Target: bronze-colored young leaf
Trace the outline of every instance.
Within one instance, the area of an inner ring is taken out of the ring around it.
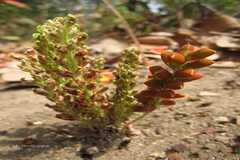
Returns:
[[[204,58],[205,59],[194,60],[187,63],[183,65],[183,68],[186,69],[191,68],[195,69],[204,67],[214,64],[212,63],[216,63],[214,61]]]
[[[203,76],[202,74],[197,72],[193,69],[183,69],[185,70],[180,70],[175,73],[176,78],[180,80],[185,82],[190,81],[196,80],[202,78]]]
[[[150,71],[155,78],[156,76],[156,78],[161,80],[169,78],[171,75],[171,73],[165,69],[160,66],[153,66],[149,68]]]
[[[163,83],[163,88],[171,89],[175,90],[182,89],[184,85],[184,83],[180,81],[168,81]]]
[[[190,44],[185,44],[187,45],[182,46],[179,51],[179,53],[180,53],[185,56],[189,55],[188,54],[193,52],[199,49],[199,47],[194,46]]]
[[[175,105],[176,103],[174,100],[166,99],[163,100],[162,101],[161,99],[160,104],[168,106]]]
[[[153,78],[151,79],[150,79],[143,83],[149,87],[154,88],[158,88],[162,86],[162,81],[158,79]]]
[[[161,57],[164,63],[168,65],[170,68],[175,69],[179,67],[181,65],[185,63],[185,59],[184,55],[180,54],[181,53],[169,52],[165,52],[161,54]]]
[[[187,57],[188,60],[193,60],[205,58],[210,56],[216,53],[217,52],[213,50],[205,47],[203,48],[201,48],[195,51],[188,54]]]

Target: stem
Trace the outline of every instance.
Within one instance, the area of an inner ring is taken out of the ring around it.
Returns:
[[[148,115],[148,114],[152,112],[147,112],[149,113],[145,113],[131,121],[126,123],[128,125],[132,124],[141,119]]]

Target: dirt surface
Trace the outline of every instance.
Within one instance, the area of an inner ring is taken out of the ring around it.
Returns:
[[[240,110],[239,106],[240,100],[240,74],[239,67],[230,69],[209,68],[202,71],[207,75],[201,80],[187,84],[184,90],[188,94],[188,98],[179,101],[177,105],[172,110],[164,107],[157,110],[150,114],[145,118],[137,122],[133,127],[141,131],[135,136],[131,137],[131,141],[126,137],[123,138],[119,135],[110,130],[111,134],[106,134],[100,137],[100,133],[83,129],[73,123],[59,120],[54,117],[54,112],[44,106],[48,101],[43,97],[35,94],[30,90],[25,89],[4,91],[0,92],[0,160],[83,160],[87,159],[108,160],[162,160],[166,159],[177,160],[240,160]]]

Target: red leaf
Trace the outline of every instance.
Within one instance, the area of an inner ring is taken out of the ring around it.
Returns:
[[[154,76],[159,79],[165,79],[170,77],[171,75],[172,74],[160,66],[153,66],[149,68],[150,71],[153,75]]]
[[[197,72],[192,69],[184,69],[186,70],[182,70],[175,72],[176,77],[182,81],[188,82],[186,81],[191,81],[199,79],[203,77],[203,75]]]
[[[174,100],[166,99],[162,100],[161,100],[160,104],[170,106],[171,105],[175,105],[176,103]]]
[[[180,81],[173,81],[171,82],[167,82],[163,83],[163,88],[172,89],[177,90],[178,89],[182,89],[184,85],[184,83]]]
[[[180,65],[185,63],[185,58],[182,54],[178,53],[165,52],[161,54],[161,57],[164,63],[171,66]]]

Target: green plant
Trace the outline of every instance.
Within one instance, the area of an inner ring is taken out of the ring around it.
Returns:
[[[22,61],[21,68],[32,75],[35,83],[39,88],[35,91],[45,96],[56,105],[47,105],[59,113],[55,117],[67,120],[75,120],[89,127],[100,128],[104,128],[109,125],[120,127],[124,122],[128,121],[130,116],[139,111],[148,113],[157,108],[158,104],[169,105],[174,103],[171,99],[183,97],[183,96],[174,92],[173,89],[180,89],[184,82],[194,80],[200,78],[200,74],[193,71],[193,68],[200,68],[212,64],[213,62],[204,58],[214,53],[212,50],[205,48],[194,50],[196,49],[189,45],[184,46],[177,54],[170,51],[165,51],[161,53],[163,60],[172,70],[168,71],[159,66],[150,66],[151,78],[144,83],[149,87],[145,90],[141,91],[136,90],[137,78],[136,74],[139,64],[139,51],[133,48],[126,49],[122,54],[121,59],[117,68],[113,75],[104,70],[104,60],[100,57],[93,56],[85,42],[87,35],[81,31],[79,26],[76,22],[74,16],[69,15],[65,17],[59,17],[49,21],[44,24],[37,27],[37,31],[33,36],[35,40],[35,45],[34,49],[28,50]],[[114,83],[108,82],[114,77]]]

